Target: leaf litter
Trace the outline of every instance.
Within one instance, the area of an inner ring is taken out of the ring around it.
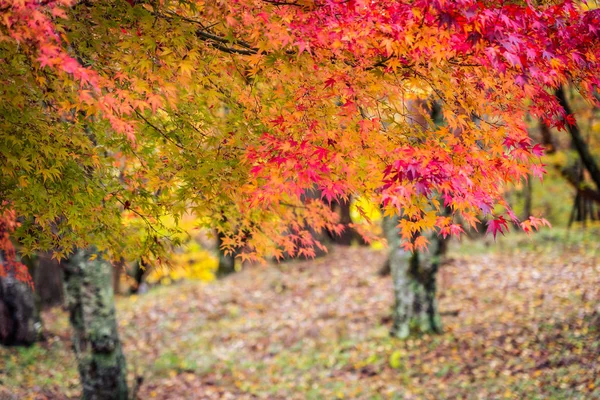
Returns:
[[[188,281],[157,288],[144,295],[118,299],[117,304],[120,331],[128,363],[131,386],[139,379],[138,399],[302,399],[306,398],[391,399],[459,399],[521,398],[600,399],[600,267],[595,256],[570,253],[514,252],[503,254],[456,255],[440,270],[438,299],[445,333],[400,341],[388,336],[392,298],[391,278],[376,274],[385,259],[385,252],[370,249],[335,247],[327,257],[311,260],[250,267],[224,280],[208,283]],[[44,313],[48,340],[29,349],[0,348],[0,398],[63,399],[80,396],[75,359],[70,350],[69,332],[65,312],[59,309]]]

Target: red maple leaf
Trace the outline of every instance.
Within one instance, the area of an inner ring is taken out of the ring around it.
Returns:
[[[492,233],[492,234],[494,238],[495,239],[498,232],[502,233],[504,236],[504,232],[508,230],[508,224],[506,220],[505,220],[503,216],[499,216],[497,219],[491,220],[488,223],[487,233]]]
[[[277,126],[283,126],[283,125],[285,121],[284,117],[281,115],[274,119],[270,121],[270,122]]]
[[[532,147],[531,152],[535,155],[539,157],[541,157],[544,153],[544,147],[539,144],[536,144],[536,145]]]
[[[325,88],[332,87],[333,87],[336,81],[335,80],[333,77],[331,77],[326,80],[325,81]]]

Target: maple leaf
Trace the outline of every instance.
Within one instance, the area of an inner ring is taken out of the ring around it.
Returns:
[[[298,50],[298,55],[300,55],[304,52],[310,53],[310,44],[307,42],[303,41],[299,41],[294,44],[297,46]]]
[[[285,121],[284,117],[281,115],[280,114],[277,118],[270,120],[270,122],[277,126],[281,127],[284,125]]]
[[[488,226],[486,233],[492,233],[492,234],[494,238],[495,239],[498,232],[499,232],[504,235],[504,232],[508,230],[508,223],[504,218],[503,216],[500,216],[496,219],[489,220],[487,224]]]
[[[535,164],[531,166],[533,176],[537,177],[541,180],[539,181],[543,180],[544,173],[545,175],[546,173],[545,167],[546,165],[544,164]]]
[[[413,242],[413,250],[418,251],[422,251],[426,249],[427,249],[427,245],[430,241],[423,235],[419,235]]]
[[[334,86],[336,81],[334,77],[329,77],[331,78],[326,79],[324,83],[325,83],[325,88],[333,87]]]
[[[521,226],[522,230],[528,234],[532,232],[534,230],[538,230],[543,226],[551,227],[551,224],[546,220],[547,219],[530,216],[528,219],[520,223],[520,228]]]
[[[543,156],[544,152],[544,147],[539,144],[537,144],[532,147],[531,151],[535,156],[539,157]]]
[[[571,126],[575,126],[576,124],[576,120],[574,115],[573,114],[569,114],[564,116],[564,120],[567,124]]]
[[[156,113],[157,109],[161,107],[163,104],[163,97],[157,94],[151,94],[147,96],[146,101],[150,106],[152,110],[153,113]]]

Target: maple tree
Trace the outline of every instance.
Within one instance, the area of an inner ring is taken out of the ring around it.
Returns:
[[[310,255],[315,244],[306,233],[305,224],[341,230],[324,207],[317,202],[302,206],[300,197],[316,186],[328,201],[354,193],[382,201],[390,212],[402,212],[401,231],[408,249],[422,230],[436,230],[444,235],[461,232],[453,217],[459,216],[473,226],[479,213],[491,214],[489,229],[494,235],[504,229],[503,219],[517,219],[502,198],[502,184],[522,180],[529,171],[540,177],[544,170],[538,159],[542,149],[527,138],[523,117],[528,112],[555,126],[570,120],[546,89],[571,81],[591,100],[597,83],[598,13],[568,1],[539,7],[528,4],[466,1],[450,2],[311,2],[290,4],[264,1],[128,3],[78,3],[64,0],[41,3],[3,1],[3,47],[10,56],[2,64],[4,78],[5,122],[3,144],[3,174],[9,179],[3,200],[25,221],[16,233],[25,250],[55,248],[63,256],[74,245],[93,242],[113,249],[121,208],[157,224],[160,213],[180,214],[190,206],[201,215],[220,221],[224,203],[226,219],[221,231],[236,225],[238,233],[223,241],[226,247],[246,246],[249,259],[283,251]],[[407,112],[405,101],[419,96],[441,102],[445,125],[433,131],[409,124],[423,110]],[[452,217],[439,217],[442,205],[452,207]],[[95,184],[83,184],[67,178],[69,172]],[[88,227],[103,225],[102,234]]]

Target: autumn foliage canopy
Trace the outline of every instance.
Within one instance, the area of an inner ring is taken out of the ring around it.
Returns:
[[[228,233],[224,246],[245,248],[242,257],[257,258],[267,254],[312,255],[317,244],[307,228],[342,230],[326,202],[358,195],[382,204],[388,213],[402,214],[400,228],[407,249],[426,247],[425,230],[453,236],[486,215],[490,234],[502,233],[513,220],[529,231],[545,221],[537,218],[519,222],[503,198],[503,186],[545,173],[540,158],[544,149],[530,140],[524,123],[527,114],[560,128],[571,121],[554,98],[552,89],[564,84],[574,85],[592,103],[600,81],[600,12],[580,2],[440,0],[317,0],[146,1],[0,0],[0,91],[1,205],[19,221],[12,234],[26,252],[53,248],[62,257],[76,247],[92,244],[115,253],[127,248],[156,253],[172,229],[162,226],[165,214],[177,218],[191,208],[203,223]],[[147,234],[133,234],[131,220],[139,221]]]

